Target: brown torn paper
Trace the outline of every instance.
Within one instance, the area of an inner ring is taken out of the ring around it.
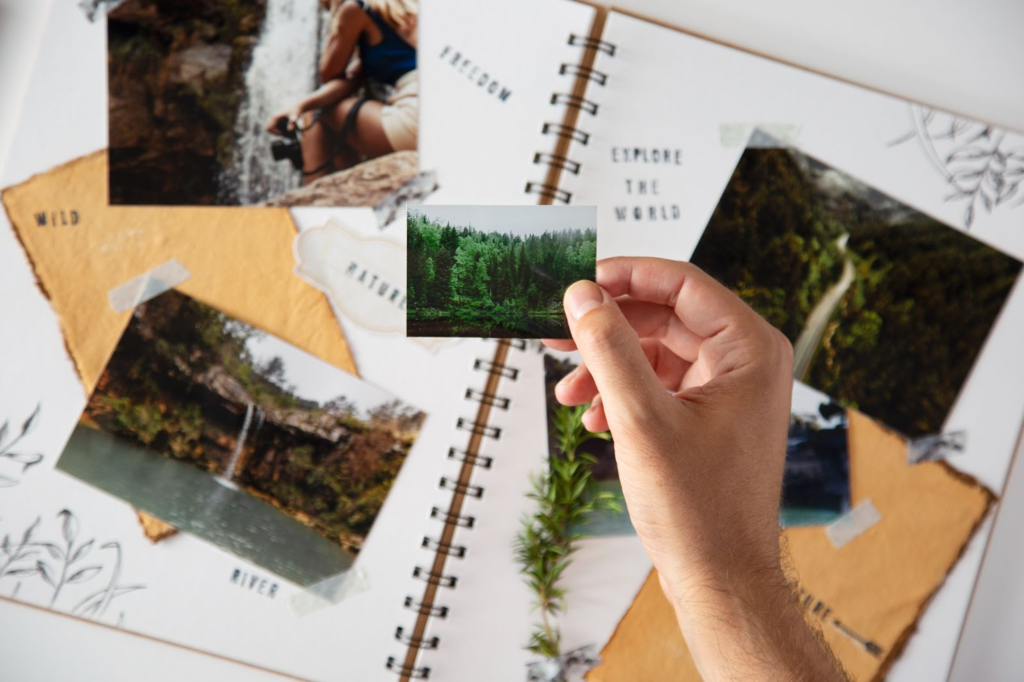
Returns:
[[[882,519],[838,550],[833,546],[822,527],[791,528],[784,532],[792,569],[809,620],[818,624],[824,637],[853,680],[880,680],[901,652],[925,606],[939,588],[995,499],[992,494],[978,483],[941,462],[907,464],[907,443],[859,413],[848,411],[851,497],[854,505],[870,498]],[[588,682],[698,682],[700,678],[676,623],[675,614],[662,593],[656,573],[652,572],[602,653],[603,663],[588,674]],[[860,643],[843,629],[870,644]],[[881,649],[876,656],[869,651],[874,647]]]
[[[116,313],[107,300],[109,290],[175,257],[192,276],[177,288],[192,297],[277,336],[353,374],[356,366],[325,296],[293,274],[294,260],[292,246],[296,231],[287,208],[179,208],[108,206],[106,152],[98,152],[65,164],[3,191],[2,199],[8,215],[32,263],[41,286],[60,319],[69,353],[74,361],[87,393],[91,392],[132,313]],[[45,215],[46,226],[38,226],[38,215]]]

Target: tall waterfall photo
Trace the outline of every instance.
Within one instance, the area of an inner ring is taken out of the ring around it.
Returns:
[[[418,83],[415,52],[417,11],[416,0],[367,0],[361,5],[333,0],[204,0],[198,4],[125,0],[107,11],[109,74],[109,199],[115,205],[255,206],[299,206],[303,205],[376,206],[418,172]]]
[[[212,543],[298,585],[308,585],[348,569],[359,552],[418,433],[425,415],[373,386],[243,322],[172,290],[138,306],[56,467],[119,498],[176,529]]]

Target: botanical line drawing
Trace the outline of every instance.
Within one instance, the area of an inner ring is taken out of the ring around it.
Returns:
[[[70,614],[87,619],[96,620],[104,615],[114,599],[134,591],[145,589],[143,585],[122,585],[120,581],[122,568],[122,552],[119,542],[105,542],[95,553],[96,538],[85,540],[80,536],[78,519],[69,509],[63,509],[57,515],[61,525],[59,542],[47,542],[37,538],[42,518],[38,517],[22,532],[20,540],[13,540],[8,532],[0,543],[0,581],[7,577],[36,578],[52,590],[48,606],[53,609],[61,596],[71,594],[78,599],[70,609]],[[105,573],[110,568],[105,585],[83,595],[84,589],[98,587],[92,582]],[[12,598],[21,590],[20,580],[12,594]]]
[[[15,437],[7,442],[10,420],[5,420],[0,426],[0,462],[21,465],[21,472],[22,477],[31,467],[40,463],[43,459],[43,455],[38,453],[34,454],[26,454],[14,451],[14,447],[28,435],[36,423],[40,412],[41,405],[37,404],[30,416],[22,423],[20,433]],[[19,484],[22,480],[0,472],[0,488],[7,487],[12,487]]]
[[[929,163],[944,177],[951,191],[944,201],[967,201],[963,226],[969,230],[974,222],[979,204],[988,213],[1001,206],[1017,207],[1024,203],[1024,193],[1017,197],[1024,178],[1024,145],[1012,147],[1014,140],[1004,131],[986,124],[917,105],[910,105],[911,131],[888,144],[892,147],[916,139],[921,146]]]

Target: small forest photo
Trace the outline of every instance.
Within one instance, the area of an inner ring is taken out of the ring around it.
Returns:
[[[596,278],[596,211],[595,207],[541,206],[409,206],[407,219],[408,273],[407,336],[416,337],[569,338],[562,302],[564,292],[574,281]]]
[[[173,290],[139,305],[105,370],[57,467],[118,497],[178,529],[196,535],[299,584],[309,584],[348,568],[361,548],[420,429],[425,415],[368,384],[236,319]]]
[[[794,377],[850,408],[858,410],[911,439],[940,430],[1021,270],[1020,262],[956,229],[943,225],[853,178],[795,150],[780,148],[748,148],[743,154],[690,260],[727,286],[784,333],[794,345]]]

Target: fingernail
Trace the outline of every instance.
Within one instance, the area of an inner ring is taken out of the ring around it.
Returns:
[[[577,320],[581,319],[586,313],[601,305],[604,299],[602,290],[597,284],[584,280],[575,283],[568,288],[565,295],[565,305],[570,314]]]

